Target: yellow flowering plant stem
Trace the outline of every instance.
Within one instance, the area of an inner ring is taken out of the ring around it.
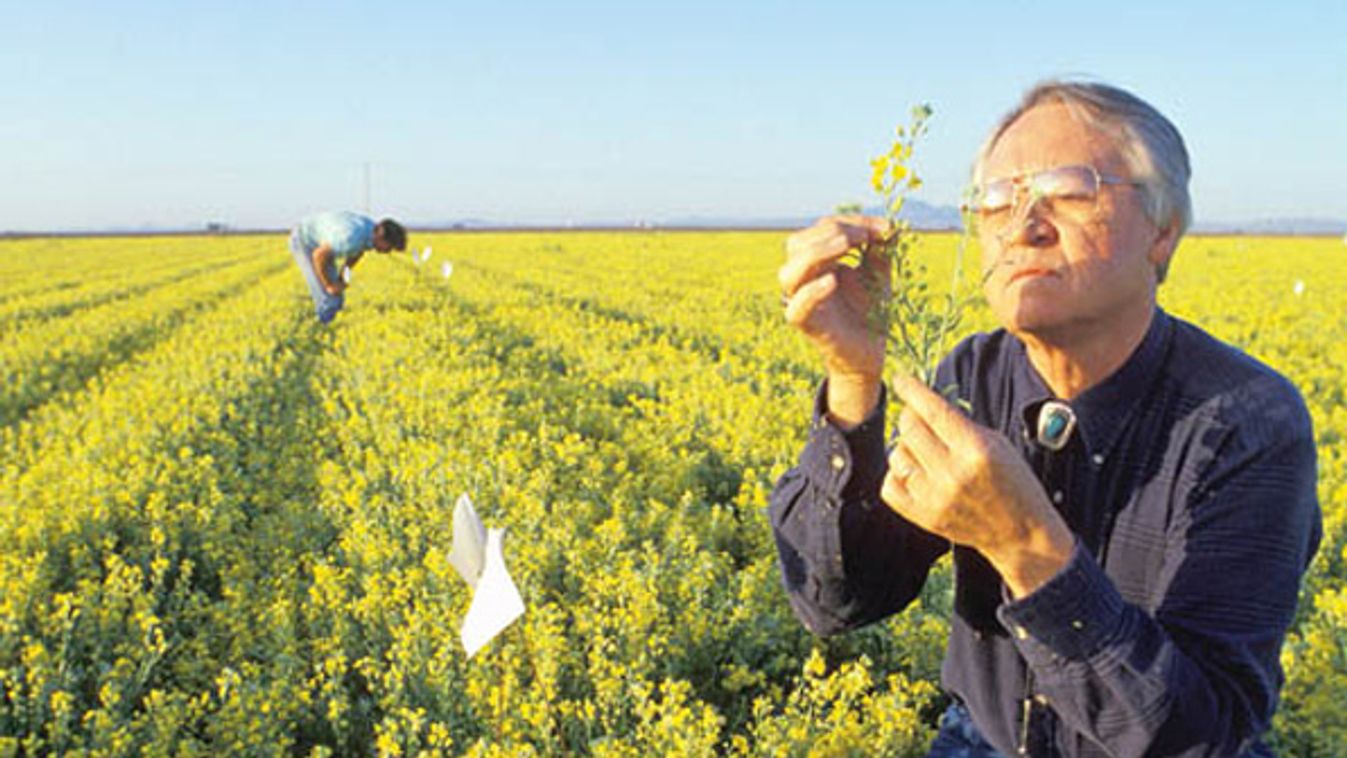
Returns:
[[[927,132],[927,123],[933,112],[928,104],[913,107],[911,123],[896,127],[896,138],[887,152],[871,160],[871,187],[881,198],[883,215],[891,230],[884,239],[861,250],[859,257],[882,256],[888,271],[887,286],[877,284],[869,317],[872,328],[885,334],[889,356],[897,364],[895,369],[912,375],[934,388],[936,370],[947,340],[959,326],[969,298],[961,295],[960,278],[968,233],[963,234],[958,245],[948,292],[942,296],[935,295],[927,281],[926,268],[915,257],[916,237],[909,221],[900,216],[908,194],[921,187],[922,181],[910,166],[916,143]],[[957,386],[935,388],[948,398],[954,398]]]

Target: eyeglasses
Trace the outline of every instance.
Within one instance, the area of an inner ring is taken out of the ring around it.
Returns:
[[[1053,213],[1079,220],[1087,220],[1093,217],[1098,207],[1098,196],[1101,185],[1143,186],[1141,182],[1099,173],[1094,167],[1087,165],[1073,165],[1052,168],[1037,172],[988,181],[974,188],[970,202],[965,208],[974,212],[980,222],[994,226],[1003,225],[1010,220],[1017,205],[1018,193],[1023,190],[1028,199],[1027,208],[1044,201]]]

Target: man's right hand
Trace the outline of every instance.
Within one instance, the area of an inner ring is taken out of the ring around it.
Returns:
[[[862,256],[862,264],[854,269],[840,261],[849,251],[864,250],[882,241],[892,231],[889,223],[881,218],[861,216],[830,216],[819,220],[814,225],[791,235],[786,241],[786,261],[779,270],[779,281],[786,299],[785,320],[805,334],[820,352],[828,374],[828,406],[833,421],[848,428],[864,420],[879,402],[885,348],[885,333],[871,324],[869,314],[877,298],[887,298],[889,292],[888,267],[880,256]]]

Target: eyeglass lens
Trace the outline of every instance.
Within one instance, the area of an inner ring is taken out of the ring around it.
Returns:
[[[1054,210],[1070,210],[1088,211],[1093,210],[1098,191],[1099,177],[1089,166],[1066,166],[1046,170],[1023,177],[994,180],[983,185],[976,208],[983,219],[992,219],[1008,214],[1016,200],[1017,191],[1022,187],[1031,203],[1044,198],[1051,203]]]

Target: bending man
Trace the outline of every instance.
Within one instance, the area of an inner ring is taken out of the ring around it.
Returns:
[[[373,249],[383,253],[406,249],[406,231],[399,223],[391,219],[384,219],[377,223],[366,217],[347,212],[322,212],[303,218],[291,233],[289,246],[309,288],[319,321],[325,324],[330,322],[344,305],[344,291],[347,285],[342,276],[343,269],[353,269],[366,250]]]

